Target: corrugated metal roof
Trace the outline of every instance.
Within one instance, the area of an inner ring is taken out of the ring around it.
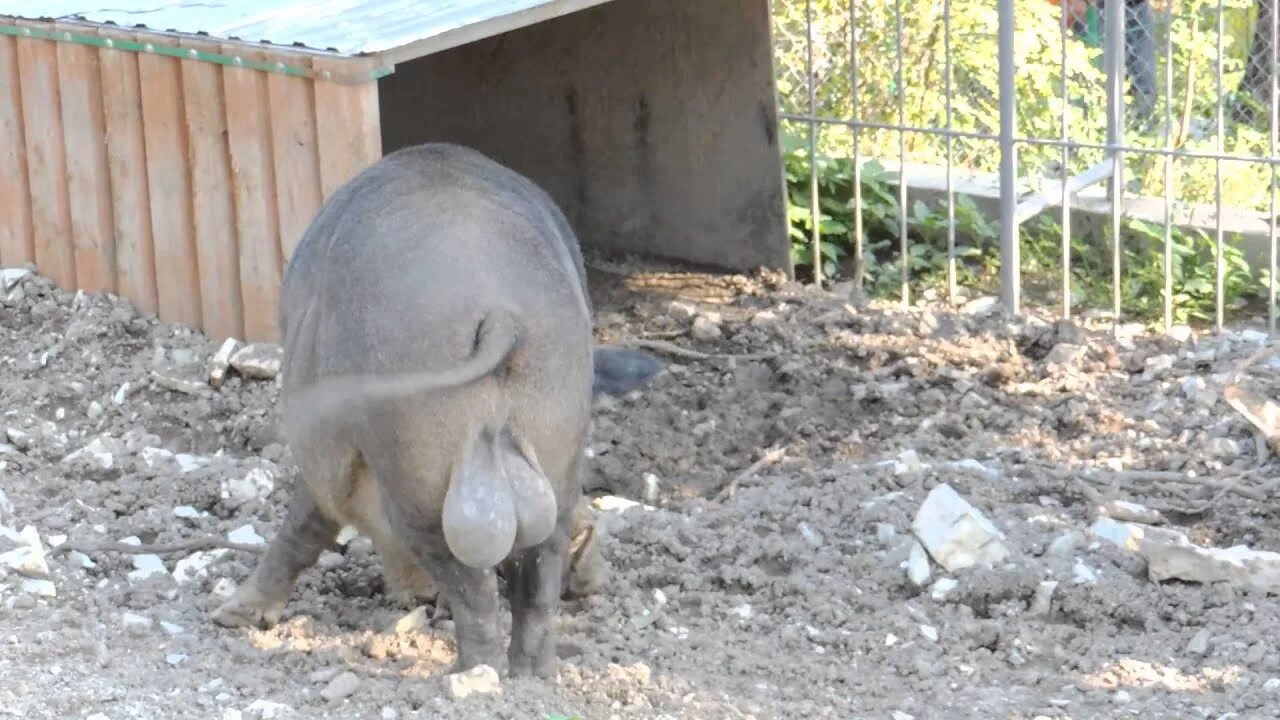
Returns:
[[[608,0],[95,0],[0,0],[0,16],[34,19],[80,21],[187,34],[205,33],[214,38],[286,46],[301,46],[348,55],[385,54],[394,63],[604,3]]]

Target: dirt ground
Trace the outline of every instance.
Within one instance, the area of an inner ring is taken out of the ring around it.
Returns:
[[[588,481],[589,493],[640,500],[657,485],[656,507],[600,513],[603,550],[613,572],[605,590],[562,608],[561,670],[555,683],[504,680],[502,695],[450,700],[441,677],[454,655],[449,621],[397,633],[394,624],[410,610],[391,601],[367,542],[357,537],[304,574],[279,627],[266,631],[220,628],[209,619],[223,592],[246,577],[255,556],[232,550],[163,555],[163,569],[124,552],[54,552],[50,546],[124,540],[167,544],[200,536],[273,537],[295,472],[275,426],[276,383],[231,375],[221,388],[198,397],[160,386],[150,371],[173,365],[202,365],[217,348],[202,336],[148,319],[112,299],[55,292],[43,278],[29,277],[0,298],[0,536],[0,553],[17,548],[28,525],[41,538],[56,596],[32,573],[0,568],[0,713],[26,718],[617,718],[1280,718],[1280,607],[1272,596],[1228,584],[1152,583],[1141,560],[1085,534],[1100,500],[1143,502],[1202,544],[1280,550],[1280,509],[1248,424],[1219,398],[1226,372],[1260,347],[1254,331],[1185,339],[1110,332],[1110,326],[999,318],[971,308],[904,311],[862,306],[769,277],[715,277],[686,272],[629,273],[601,264],[592,275],[600,339],[664,342],[668,371],[634,397],[599,401]],[[936,565],[922,588],[904,570],[916,511],[930,488],[949,483],[1004,531],[1008,563],[948,576]],[[1045,580],[1059,580],[1047,612],[1035,597]],[[1192,481],[1146,470],[1195,472]],[[759,470],[719,493],[754,462]]]

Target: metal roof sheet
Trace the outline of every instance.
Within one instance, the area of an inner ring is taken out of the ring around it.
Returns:
[[[608,0],[95,0],[0,0],[0,15],[28,19],[78,21],[184,34],[205,34],[218,39],[308,48],[347,55],[380,54],[395,63],[604,3]]]

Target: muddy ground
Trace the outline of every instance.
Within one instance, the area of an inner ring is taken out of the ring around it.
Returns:
[[[1005,319],[970,308],[903,311],[858,306],[769,277],[714,277],[685,272],[629,273],[604,263],[591,273],[601,340],[652,340],[685,350],[649,388],[634,397],[599,402],[588,483],[591,494],[643,499],[647,473],[658,478],[656,507],[601,514],[604,552],[613,572],[605,590],[562,609],[561,671],[556,682],[504,681],[501,697],[448,698],[441,675],[454,656],[449,621],[399,633],[393,627],[410,609],[389,599],[368,543],[357,537],[304,575],[278,628],[266,631],[220,628],[208,616],[232,585],[245,579],[255,556],[231,550],[163,555],[162,569],[127,553],[53,551],[51,544],[167,543],[204,536],[273,537],[295,474],[273,419],[276,383],[230,375],[223,387],[199,397],[158,385],[151,370],[206,361],[217,348],[201,336],[143,317],[121,301],[56,292],[43,278],[29,277],[0,298],[0,550],[19,548],[24,527],[40,535],[55,595],[35,570],[0,569],[0,715],[28,718],[591,718],[1280,718],[1280,608],[1273,597],[1231,584],[1152,583],[1141,560],[1085,534],[1101,500],[1145,502],[1201,544],[1280,550],[1280,504],[1271,489],[1277,463],[1259,454],[1250,426],[1219,398],[1225,372],[1260,347],[1256,332],[1184,338],[1109,333],[1112,326]],[[1008,563],[946,575],[936,564],[922,588],[904,570],[915,512],[929,490],[945,481],[1004,531]],[[1033,601],[1045,580],[1060,581],[1047,610]],[[1198,480],[1140,471],[1193,471]],[[754,462],[759,471],[720,491]]]

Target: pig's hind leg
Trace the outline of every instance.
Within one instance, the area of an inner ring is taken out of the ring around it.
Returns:
[[[338,523],[321,512],[307,483],[300,477],[293,490],[285,520],[253,572],[237,592],[214,612],[213,618],[218,624],[229,627],[251,626],[266,629],[278,622],[300,574],[316,562],[321,552],[332,545],[340,528]],[[355,455],[354,449],[337,461],[323,464],[310,463],[313,473],[318,465],[334,475],[329,478],[318,478],[321,487],[335,487],[328,480],[339,482],[351,476]]]
[[[402,547],[414,557],[440,592],[439,598],[446,602],[454,621],[457,658],[450,672],[461,672],[483,664],[497,668],[496,661],[501,652],[498,612],[497,576],[492,568],[480,569],[472,568],[455,559],[448,549],[438,517],[410,502],[384,496],[383,505],[392,529],[402,540]],[[387,484],[381,484],[385,491]]]

